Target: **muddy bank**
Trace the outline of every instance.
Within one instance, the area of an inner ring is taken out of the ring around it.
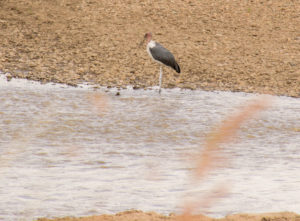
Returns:
[[[230,215],[224,218],[217,219],[215,218],[210,218],[206,216],[201,215],[197,215],[190,217],[183,217],[172,214],[168,216],[163,215],[153,212],[145,212],[134,210],[131,211],[127,211],[118,213],[114,215],[104,215],[85,217],[78,218],[70,217],[60,218],[54,219],[50,219],[42,218],[37,220],[40,221],[98,221],[130,221],[134,220],[145,221],[167,221],[165,220],[174,221],[199,221],[197,220],[206,221],[264,221],[300,221],[300,215],[293,213],[288,212],[276,213],[254,214],[242,214]]]
[[[11,73],[12,77],[26,78],[43,82],[56,82],[74,85],[86,81],[105,86],[123,87],[130,85],[142,88],[158,84],[158,66],[151,61],[144,48],[137,47],[145,32],[151,31],[155,39],[169,49],[175,55],[182,70],[181,76],[176,76],[174,71],[168,68],[164,69],[163,87],[168,88],[176,87],[207,90],[222,90],[254,92],[300,97],[300,4],[296,1],[285,0],[281,1],[220,1],[216,0],[190,1],[148,1],[144,2],[128,0],[123,1],[69,0],[62,1],[52,0],[31,1],[1,0],[0,5],[0,70]]]

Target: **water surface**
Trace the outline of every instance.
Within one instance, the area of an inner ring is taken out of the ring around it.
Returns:
[[[248,101],[258,96],[254,94],[223,92],[209,92],[174,89],[166,90],[159,96],[156,90],[120,90],[121,96],[115,96],[116,89],[111,89],[107,92],[103,89],[94,90],[87,87],[74,88],[61,85],[47,85],[21,80],[12,80],[8,83],[1,75],[0,92],[0,198],[0,220],[31,220],[38,217],[79,216],[107,213],[114,213],[130,209],[136,209],[163,213],[180,212],[185,199],[191,195],[202,197],[214,189],[214,185],[226,185],[229,193],[210,207],[199,210],[216,217],[239,212],[264,212],[291,211],[300,213],[300,99],[285,97],[272,97],[273,106],[241,128],[237,141],[224,146],[224,154],[230,158],[231,162],[220,169],[214,171],[202,181],[196,184],[191,182],[191,170],[193,166],[189,157],[201,150],[205,138],[209,131],[226,117]]]

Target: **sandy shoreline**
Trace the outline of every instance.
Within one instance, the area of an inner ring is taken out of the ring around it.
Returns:
[[[175,56],[183,72],[178,76],[169,68],[164,68],[163,88],[173,88],[173,87],[208,90],[243,91],[300,97],[300,31],[298,27],[300,22],[300,5],[292,1],[229,1],[225,3],[215,0],[209,0],[193,2],[187,0],[181,1],[164,2],[114,1],[76,0],[54,1],[21,1],[9,0],[0,2],[0,70],[14,77],[23,78],[44,82],[66,83],[70,85],[86,82],[103,86],[125,87],[131,85],[140,88],[158,85],[158,67],[148,56],[145,49],[137,47],[145,32],[151,31],[155,39],[169,49]]]
[[[132,210],[130,211],[126,211],[122,212],[112,215],[104,215],[85,217],[78,218],[70,217],[52,219],[42,218],[37,220],[40,221],[98,221],[131,221],[135,220],[144,221],[167,221],[165,220],[174,221],[200,221],[198,220],[205,221],[239,221],[300,221],[300,215],[294,213],[288,212],[274,213],[252,214],[240,214],[230,215],[223,218],[212,218],[202,215],[196,215],[187,217],[179,216],[174,215],[176,214],[171,214],[167,216],[153,212],[144,212],[136,210]]]

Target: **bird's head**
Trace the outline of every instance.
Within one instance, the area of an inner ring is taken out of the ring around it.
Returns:
[[[146,39],[147,44],[148,43],[151,41],[152,37],[152,34],[153,33],[149,32],[145,34],[143,39],[141,43],[140,44],[141,47],[144,43]]]
[[[147,40],[147,42],[150,42],[152,38],[152,33],[150,32],[146,33],[144,36],[144,40]]]

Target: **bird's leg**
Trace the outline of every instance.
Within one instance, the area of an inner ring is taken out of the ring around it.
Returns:
[[[159,95],[161,92],[161,88],[162,80],[163,70],[162,72],[162,67],[160,64],[160,70],[159,83]]]

